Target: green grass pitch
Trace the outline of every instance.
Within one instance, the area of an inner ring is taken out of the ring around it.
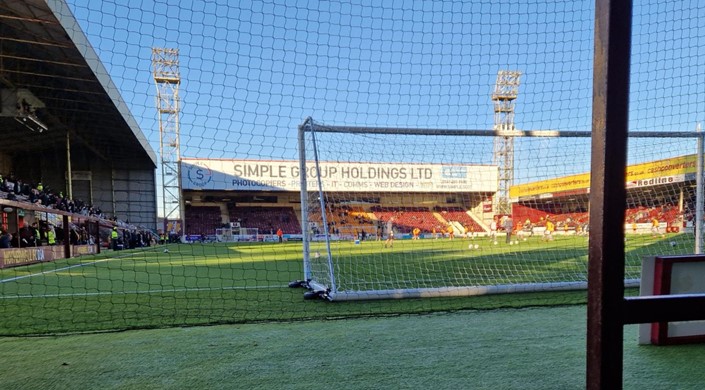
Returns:
[[[517,307],[582,303],[586,292],[507,294],[498,296],[347,302],[304,301],[302,289],[288,288],[288,282],[303,278],[302,243],[242,243],[237,244],[212,244],[170,245],[168,254],[161,248],[116,252],[108,251],[99,255],[0,270],[0,335],[50,334],[227,323],[243,323],[353,317],[508,307]],[[500,240],[496,246],[486,238],[446,240],[397,240],[392,248],[384,248],[381,242],[334,242],[330,248],[341,276],[338,281],[341,288],[374,288],[431,287],[584,280],[587,261],[587,239],[583,237],[559,237],[547,243],[535,238],[510,246]],[[648,254],[672,254],[693,253],[693,235],[682,234],[653,238],[649,234],[627,238],[627,277],[638,277],[641,258]],[[321,243],[312,243],[312,252],[323,250]]]

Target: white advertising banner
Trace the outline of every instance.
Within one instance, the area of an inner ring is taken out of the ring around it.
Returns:
[[[398,163],[328,163],[324,162],[319,165],[323,191],[361,192],[496,192],[498,187],[498,170],[497,166],[481,165],[454,165]],[[182,188],[188,190],[284,191],[295,192],[300,191],[300,170],[298,161],[224,160],[194,159],[182,159],[181,173],[182,177]],[[307,170],[307,187],[311,190],[318,190],[318,176],[313,163],[309,163]]]

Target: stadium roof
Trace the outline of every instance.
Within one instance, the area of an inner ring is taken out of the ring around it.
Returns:
[[[143,166],[148,163],[156,167],[156,156],[96,53],[91,46],[64,0],[5,0],[0,8],[0,89],[8,91],[27,90],[46,106],[36,110],[36,116],[47,128],[45,132],[32,131],[10,116],[0,116],[0,144],[3,152],[9,153],[36,152],[65,145],[68,130],[73,144],[78,143],[101,158],[116,166]]]

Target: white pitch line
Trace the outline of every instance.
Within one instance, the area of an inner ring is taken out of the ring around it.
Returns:
[[[120,256],[103,259],[98,260],[91,262],[78,264],[46,271],[19,276],[6,279],[1,279],[0,284],[4,283],[23,279],[62,271],[70,269],[92,265],[103,262],[106,262],[112,260],[120,260],[124,258],[133,256],[135,253],[131,253]]]
[[[113,260],[113,257],[108,259],[104,259],[89,263],[85,263],[64,267],[32,274],[24,275],[11,278],[5,279],[0,280],[0,283],[4,283],[19,280],[36,276],[40,276],[46,274],[58,272],[74,268],[81,267],[107,261],[109,260]]]
[[[139,290],[111,292],[94,292],[76,293],[54,294],[30,295],[0,296],[0,300],[7,299],[43,298],[58,298],[65,297],[88,296],[122,295],[133,294],[150,294],[167,293],[182,292],[205,291],[232,290],[261,289],[271,289],[290,288],[284,284],[279,286],[238,286],[215,288],[194,288],[172,289],[150,290]]]

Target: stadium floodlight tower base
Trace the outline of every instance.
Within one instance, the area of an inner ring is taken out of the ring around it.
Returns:
[[[587,218],[589,185],[579,187],[589,175],[590,131],[446,129],[336,126],[319,123],[308,117],[299,127],[299,168],[304,280],[292,282],[293,287],[306,287],[306,299],[318,297],[333,301],[466,296],[547,291],[585,290],[587,286],[587,241],[590,232],[583,218]],[[630,132],[630,150],[635,172],[648,171],[650,166],[682,169],[664,180],[658,177],[635,177],[627,185],[633,188],[632,202],[638,202],[647,191],[676,204],[688,202],[688,186],[683,185],[691,176],[691,155],[670,157],[658,153],[671,150],[687,153],[688,145],[681,139],[698,137],[694,132]],[[546,219],[563,218],[559,229],[545,239],[546,224],[531,227],[519,240],[493,240],[492,222],[505,216],[492,205],[499,191],[500,168],[492,162],[493,139],[498,136],[515,136],[515,152],[525,168],[517,169],[516,178],[519,182],[510,198],[515,226],[531,217],[530,226]],[[638,284],[639,268],[631,263],[625,273],[625,286]],[[572,157],[571,172],[565,171],[562,161]],[[558,211],[553,207],[562,202],[570,206]],[[423,229],[419,237],[411,236],[416,227]],[[550,188],[547,193],[532,192],[537,189]],[[388,248],[385,242],[391,235],[393,240]],[[556,157],[546,159],[548,151]]]

